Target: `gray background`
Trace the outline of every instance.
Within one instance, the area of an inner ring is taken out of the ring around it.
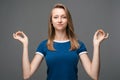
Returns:
[[[59,0],[9,0],[0,0],[0,80],[22,80],[22,71],[21,67],[22,51],[22,44],[19,42],[13,39],[12,34],[14,32],[21,30],[25,32],[29,38],[29,56],[31,61],[33,57],[36,49],[39,43],[43,40],[47,38],[48,18],[50,12],[54,4],[59,2],[65,4],[68,8],[70,10],[75,28],[75,31],[79,39],[83,41],[86,45],[89,53],[90,58],[92,58],[92,48],[93,50],[92,44],[92,40],[94,33],[96,30],[101,28],[103,29],[110,34],[109,39],[105,40],[101,45],[101,65],[100,80],[120,80],[120,69],[119,71],[120,66],[119,59],[120,55],[119,53],[120,43],[119,45],[120,38],[119,33],[120,35],[120,0]],[[39,68],[35,74],[34,74],[30,80],[45,80],[46,76],[46,65],[45,60],[44,60]],[[79,80],[91,80],[85,72],[80,63],[79,64],[78,66],[79,70]]]

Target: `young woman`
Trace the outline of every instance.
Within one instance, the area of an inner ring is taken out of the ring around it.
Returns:
[[[23,58],[22,56],[23,78],[25,79],[29,79],[34,73],[37,69],[39,65],[40,65],[43,59],[44,58],[45,58],[47,65],[48,69],[47,70],[47,80],[78,80],[78,78],[77,71],[78,73],[77,66],[79,60],[80,60],[85,70],[88,74],[93,80],[98,80],[99,76],[100,66],[100,44],[104,39],[108,38],[108,34],[107,34],[101,29],[97,30],[94,35],[93,40],[93,44],[94,48],[93,53],[93,57],[92,61],[89,59],[86,48],[83,42],[77,39],[74,32],[74,29],[71,16],[70,13],[66,7],[62,4],[56,4],[53,8],[50,15],[49,19],[48,34],[48,39],[45,40],[40,43],[36,51],[36,53],[31,63],[29,60],[28,53],[28,37],[21,31],[19,31],[15,33],[13,33],[13,38],[20,41],[23,45]]]

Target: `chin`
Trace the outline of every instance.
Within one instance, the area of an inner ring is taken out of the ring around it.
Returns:
[[[63,27],[58,27],[55,29],[60,30],[65,30],[67,28]]]

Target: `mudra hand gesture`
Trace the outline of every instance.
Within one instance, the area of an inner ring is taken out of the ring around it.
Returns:
[[[17,31],[16,33],[13,33],[13,38],[20,41],[22,44],[23,42],[23,46],[24,45],[28,44],[28,37],[25,35],[26,34],[21,31]]]
[[[100,45],[100,44],[103,40],[108,38],[109,34],[104,32],[102,29],[100,29],[96,31],[94,35],[93,42],[94,45]]]

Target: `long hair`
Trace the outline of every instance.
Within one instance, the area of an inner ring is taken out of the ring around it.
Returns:
[[[52,10],[56,8],[60,8],[64,10],[67,16],[68,24],[67,22],[66,32],[67,36],[70,41],[71,46],[70,50],[74,50],[78,48],[79,46],[79,44],[75,35],[74,30],[73,24],[70,12],[69,11],[63,4],[62,4],[59,3],[55,5]],[[49,50],[55,50],[53,46],[53,42],[55,35],[55,30],[52,23],[52,11],[51,11],[48,23],[48,39],[47,46]]]

